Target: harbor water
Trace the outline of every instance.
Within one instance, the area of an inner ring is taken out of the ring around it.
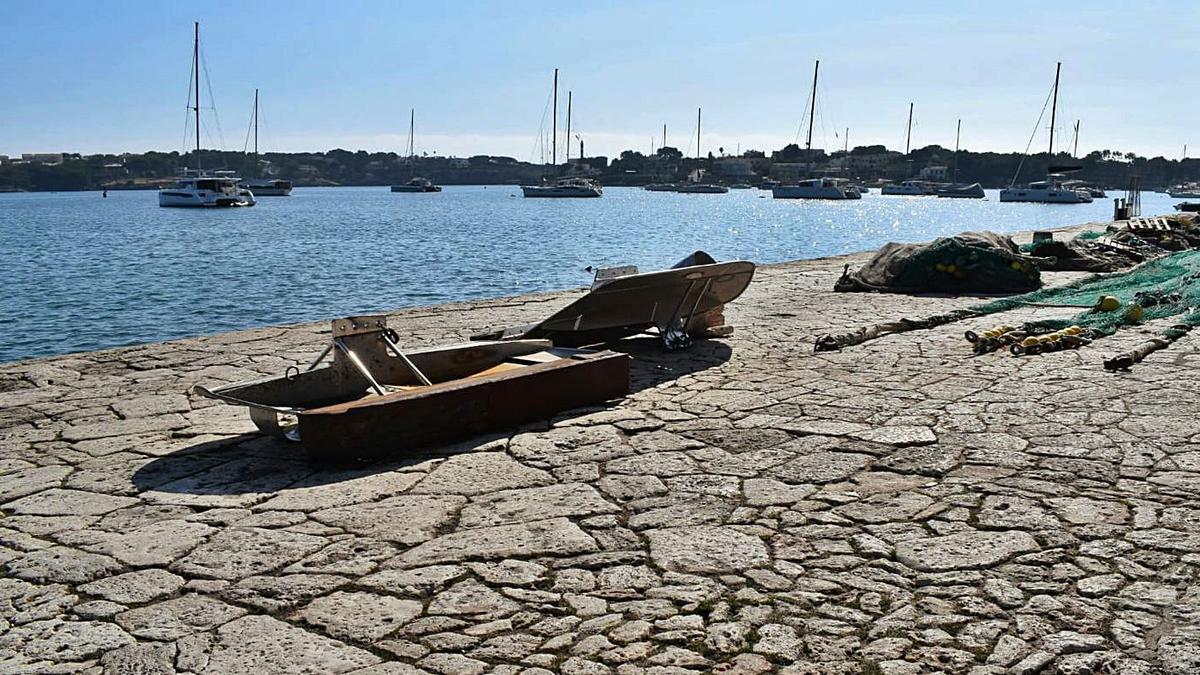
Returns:
[[[694,250],[705,250],[720,260],[743,258],[762,264],[869,250],[889,241],[917,242],[966,230],[1021,231],[1112,219],[1111,198],[1081,205],[1001,204],[994,190],[983,200],[867,195],[861,200],[838,202],[772,200],[768,191],[734,190],[725,195],[659,193],[633,188],[606,188],[602,199],[523,199],[517,186],[449,186],[440,194],[393,194],[385,187],[299,188],[289,197],[262,197],[253,208],[204,210],[159,208],[154,191],[109,192],[0,194],[0,362],[412,306],[586,286],[593,278],[587,267],[635,264],[645,271],[668,266]],[[1169,214],[1175,200],[1158,193],[1144,193],[1143,214]]]

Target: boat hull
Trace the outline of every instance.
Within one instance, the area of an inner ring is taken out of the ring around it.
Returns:
[[[192,389],[197,394],[249,408],[251,418],[263,433],[299,441],[310,458],[342,461],[408,454],[430,445],[460,440],[477,434],[547,418],[563,410],[592,404],[626,395],[629,385],[629,356],[618,353],[555,348],[546,340],[471,343],[407,352],[402,359],[384,345],[389,333],[381,317],[351,317],[333,322],[334,358],[332,365],[287,374],[208,389],[198,384]]]
[[[681,185],[674,190],[679,193],[690,194],[723,194],[728,193],[729,188],[724,186],[708,184],[702,184],[698,185]]]
[[[439,186],[419,186],[395,185],[390,188],[392,193],[434,193],[441,192],[442,188]]]
[[[527,198],[597,198],[602,196],[602,189],[598,187],[566,187],[544,186],[521,186],[523,196]]]
[[[242,194],[237,196],[221,195],[210,195],[202,196],[196,193],[190,193],[179,191],[159,191],[159,207],[188,208],[214,208],[254,206],[255,202],[253,195]]]
[[[256,197],[271,196],[290,196],[292,189],[290,188],[255,187],[253,188],[249,188]]]
[[[423,448],[551,417],[559,412],[622,397],[629,392],[629,357],[623,354],[600,352],[578,359],[564,359],[470,381],[466,380],[373,398],[357,404],[341,404],[299,414],[299,432],[307,454],[315,459],[341,461],[374,457],[402,455]]]
[[[755,264],[745,261],[715,263],[705,254],[697,254],[709,264],[682,265],[668,270],[622,276],[594,284],[590,292],[539,323],[505,329],[471,337],[478,340],[549,339],[556,345],[575,346],[603,344],[656,328],[662,336],[669,328],[677,328],[689,334],[700,335],[717,324],[713,322],[725,305],[739,297],[749,285],[755,271]]]
[[[861,199],[861,195],[856,191],[852,189],[833,187],[787,186],[772,187],[772,198],[777,199],[808,199],[831,200]]]
[[[981,199],[986,197],[984,190],[978,182],[970,185],[953,185],[937,190],[936,196],[940,198],[972,198]]]
[[[933,193],[923,188],[914,186],[894,185],[885,185],[880,189],[880,194],[887,196],[932,196]]]
[[[1093,201],[1090,195],[1070,190],[1058,189],[1010,188],[1000,190],[999,201],[1006,202],[1049,203],[1070,204],[1089,203]]]

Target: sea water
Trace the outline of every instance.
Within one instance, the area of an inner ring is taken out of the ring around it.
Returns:
[[[967,230],[1022,231],[1112,219],[1111,198],[1080,205],[999,203],[996,190],[985,200],[869,195],[858,201],[772,200],[769,190],[732,190],[727,194],[679,194],[610,187],[600,199],[524,199],[516,186],[447,186],[442,193],[392,193],[385,187],[297,188],[290,197],[261,197],[255,207],[226,209],[161,209],[152,191],[112,191],[105,199],[97,192],[0,194],[0,361],[134,344],[269,325],[307,321],[421,305],[586,286],[593,277],[585,268],[633,264],[646,271],[666,267],[698,249],[720,260],[745,259],[762,264],[869,250],[891,241],[918,242]],[[1145,193],[1143,214],[1168,214],[1174,201],[1164,194]]]

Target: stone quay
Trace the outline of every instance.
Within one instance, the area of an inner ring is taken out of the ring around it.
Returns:
[[[615,346],[633,356],[632,393],[623,400],[412,456],[367,465],[323,467],[307,461],[298,446],[257,435],[244,410],[187,394],[189,387],[273,375],[312,358],[328,338],[328,323],[270,328],[0,365],[0,673],[246,673],[680,675],[695,673],[1197,673],[1200,663],[1200,340],[1187,337],[1126,373],[1106,373],[1100,362],[1155,333],[1154,326],[1125,329],[1084,349],[1035,357],[973,356],[962,331],[990,328],[986,320],[890,336],[839,352],[813,353],[814,337],[885,320],[929,315],[974,304],[977,299],[832,293],[841,266],[866,260],[858,255],[762,267],[747,294],[725,310],[734,335],[665,353],[655,338],[628,339]],[[399,311],[389,320],[409,347],[459,342],[478,330],[537,320],[580,294],[573,291]],[[1007,322],[1036,315],[1024,309],[1004,315]]]

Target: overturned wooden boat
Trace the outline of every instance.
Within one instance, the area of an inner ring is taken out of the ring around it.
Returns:
[[[548,339],[560,347],[602,344],[655,328],[669,350],[690,346],[692,338],[728,334],[732,329],[724,324],[723,307],[741,295],[750,284],[755,270],[754,264],[746,261],[717,262],[704,251],[696,251],[669,269],[641,274],[634,265],[599,269],[588,293],[541,322],[472,336],[478,340]]]
[[[526,340],[479,342],[404,352],[382,314],[334,319],[331,342],[304,371],[291,366],[284,375],[212,388],[193,386],[194,393],[249,408],[252,420],[263,433],[300,441],[310,456],[323,459],[346,460],[392,455],[552,416],[561,411],[624,396],[629,388],[629,357],[623,354],[556,347],[548,340]],[[318,367],[331,352],[333,356],[330,365]]]

